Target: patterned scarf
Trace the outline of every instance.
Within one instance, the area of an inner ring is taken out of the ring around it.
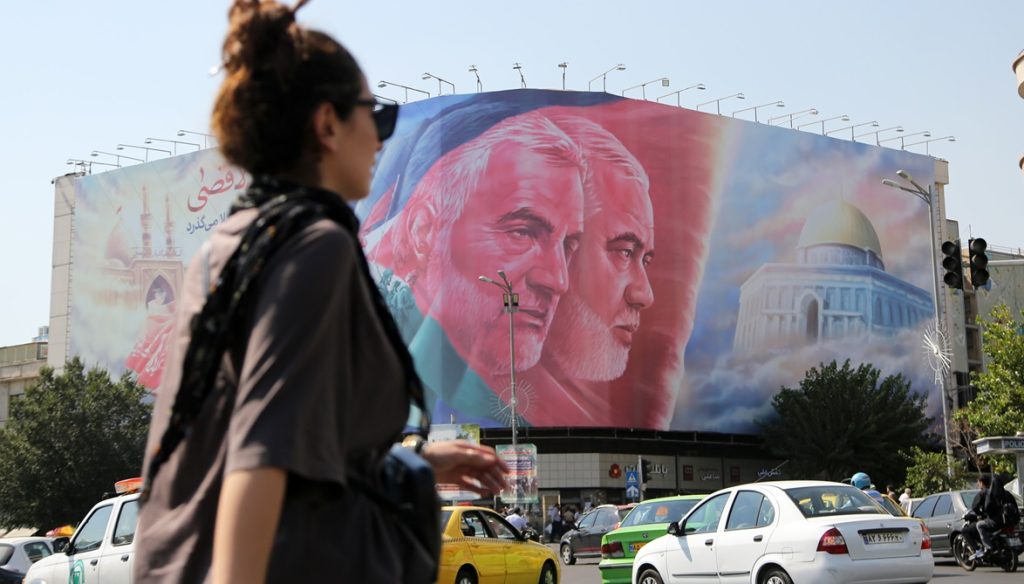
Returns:
[[[268,177],[256,177],[249,190],[236,201],[230,212],[253,208],[258,209],[258,216],[243,234],[239,246],[210,288],[204,307],[190,322],[190,341],[184,359],[181,379],[170,414],[168,426],[153,453],[143,486],[143,499],[148,498],[150,489],[159,470],[186,437],[210,395],[225,352],[246,329],[248,312],[254,301],[249,291],[258,281],[264,267],[290,238],[318,220],[328,218],[343,227],[354,237],[358,237],[359,221],[349,206],[335,193],[317,188],[303,186]],[[412,359],[395,322],[371,275],[362,247],[357,245],[358,263],[369,287],[375,311],[402,366],[408,395],[423,414],[417,431],[425,438],[429,428],[429,419],[425,405],[423,388]]]

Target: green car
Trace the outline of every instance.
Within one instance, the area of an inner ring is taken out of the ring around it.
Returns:
[[[633,561],[638,550],[647,543],[665,534],[669,523],[679,520],[707,495],[686,495],[649,499],[636,506],[622,521],[618,528],[605,534],[601,541],[601,560],[599,567],[603,584],[630,584]]]

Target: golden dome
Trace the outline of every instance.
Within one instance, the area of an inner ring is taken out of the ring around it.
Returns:
[[[872,250],[881,260],[882,254],[878,236],[869,219],[855,206],[843,200],[836,199],[818,207],[808,216],[800,235],[797,248],[805,248],[825,244],[835,244],[851,246],[863,250]]]

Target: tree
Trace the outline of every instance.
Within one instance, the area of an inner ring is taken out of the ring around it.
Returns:
[[[946,457],[945,452],[926,451],[914,446],[906,455],[906,459],[911,463],[906,472],[906,485],[918,496],[936,492],[960,489],[965,486],[967,479],[967,471],[964,460],[954,458],[951,462],[952,478],[947,475]]]
[[[51,367],[42,368],[40,379],[12,404],[7,426],[0,431],[0,515],[0,526],[9,528],[22,527],[50,528],[79,521],[88,509],[113,489],[113,482],[140,475],[152,405],[142,402],[147,392],[127,374],[115,383],[106,371],[95,367],[87,371],[79,358],[66,362],[64,371],[58,375]]]
[[[867,472],[878,486],[902,483],[905,461],[900,452],[926,444],[926,432],[931,422],[925,415],[926,395],[912,393],[910,382],[900,374],[886,377],[879,383],[880,371],[869,364],[863,364],[854,369],[847,359],[840,368],[835,360],[808,370],[798,389],[783,387],[772,399],[775,415],[760,423],[765,443],[775,455],[788,459],[790,471],[797,476],[837,481],[859,471]]]
[[[956,412],[955,416],[967,438],[964,442],[970,444],[971,440],[987,436],[1013,436],[1016,432],[1024,430],[1024,333],[1024,310],[1019,321],[1015,320],[1006,304],[998,304],[990,314],[990,321],[979,317],[978,322],[982,328],[983,351],[989,357],[984,372],[972,377],[972,384],[977,390],[975,399]],[[1013,472],[1014,462],[1008,455],[987,457],[997,472]],[[980,467],[982,462],[969,446],[969,454]]]

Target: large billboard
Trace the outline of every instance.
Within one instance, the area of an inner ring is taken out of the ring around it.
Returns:
[[[517,90],[430,99],[402,107],[396,134],[381,151],[369,198],[357,204],[363,247],[424,380],[434,421],[508,427],[512,414],[512,342],[501,290],[479,276],[501,282],[500,269],[518,295],[518,312],[514,312],[516,413],[522,426],[592,426],[750,433],[780,387],[796,385],[808,368],[834,359],[873,363],[886,374],[903,373],[918,391],[933,394],[932,414],[939,410],[932,374],[921,354],[921,335],[933,316],[928,206],[917,198],[883,186],[881,180],[904,168],[925,185],[933,181],[933,162],[929,157],[602,93]],[[150,388],[158,381],[182,266],[221,217],[247,178],[208,151],[76,180],[71,351],[117,370],[133,369]]]

